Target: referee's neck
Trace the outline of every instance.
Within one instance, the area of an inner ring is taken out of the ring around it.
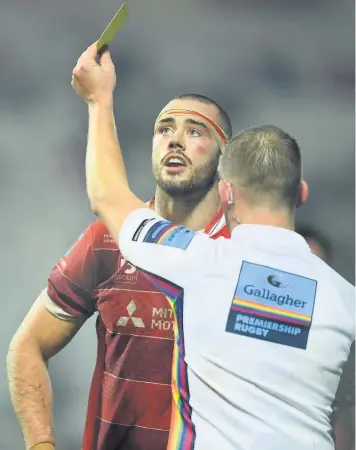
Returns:
[[[259,207],[255,208],[251,207],[243,207],[242,205],[236,206],[234,213],[229,215],[227,221],[230,231],[239,224],[262,225],[276,227],[291,230],[295,230],[295,215],[289,211],[285,210],[272,211],[268,208]]]

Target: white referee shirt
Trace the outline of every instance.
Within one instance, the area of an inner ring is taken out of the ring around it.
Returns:
[[[355,338],[355,288],[311,252],[305,240],[295,232],[279,228],[260,225],[239,225],[234,229],[230,240],[222,238],[214,241],[206,236],[172,224],[148,209],[135,210],[126,220],[119,235],[119,246],[125,258],[152,278],[159,289],[165,292],[175,314],[177,323],[172,385],[174,404],[169,449],[222,450],[330,450],[334,448],[331,435],[330,414],[344,364],[349,356],[350,347]]]

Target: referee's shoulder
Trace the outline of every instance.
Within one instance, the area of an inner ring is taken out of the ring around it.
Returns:
[[[346,294],[350,297],[352,302],[355,303],[355,286],[351,283],[334,269],[326,262],[317,256],[312,253],[312,257],[318,266],[318,272],[320,276],[320,280],[325,282],[330,283],[340,292],[344,295]]]

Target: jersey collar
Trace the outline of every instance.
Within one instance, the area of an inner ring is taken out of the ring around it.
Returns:
[[[203,230],[200,230],[200,233],[204,233],[209,235],[210,236],[218,232],[221,228],[225,226],[225,219],[222,208],[220,207],[216,215]],[[155,197],[152,197],[147,203],[148,204],[149,208],[154,209]]]

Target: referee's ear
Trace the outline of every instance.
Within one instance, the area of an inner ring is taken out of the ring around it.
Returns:
[[[300,206],[307,202],[309,192],[308,183],[307,185],[306,181],[302,180],[300,183],[299,190],[296,207],[298,208]]]
[[[234,186],[229,182],[224,180],[220,180],[222,181],[219,181],[219,193],[222,205],[225,208],[227,208],[235,203],[235,191]]]

